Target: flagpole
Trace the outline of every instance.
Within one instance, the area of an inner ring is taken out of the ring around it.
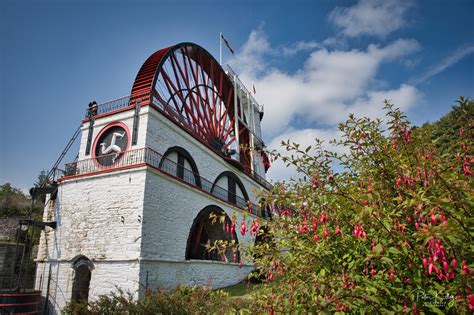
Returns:
[[[222,32],[220,32],[219,41],[219,50],[220,48],[219,61],[220,65],[222,65]]]

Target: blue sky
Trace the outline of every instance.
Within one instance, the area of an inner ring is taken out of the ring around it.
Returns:
[[[336,1],[108,1],[19,1],[3,0],[0,4],[1,19],[0,66],[0,185],[7,181],[24,190],[31,186],[40,170],[50,168],[79,124],[88,102],[94,100],[101,102],[129,94],[136,73],[147,57],[160,48],[184,41],[194,42],[204,47],[217,58],[219,53],[219,32],[223,32],[237,53],[233,57],[225,49],[223,60],[237,70],[248,86],[255,82],[257,100],[266,106],[263,124],[264,140],[275,149],[281,139],[290,138],[305,144],[317,137],[327,140],[338,136],[336,125],[350,113],[374,117],[382,115],[382,100],[387,97],[404,109],[415,124],[436,120],[449,110],[459,95],[474,97],[474,2],[465,0],[398,1],[394,0]],[[275,179],[289,176],[288,170],[276,164],[268,174]],[[77,152],[74,148],[67,160],[72,160]]]

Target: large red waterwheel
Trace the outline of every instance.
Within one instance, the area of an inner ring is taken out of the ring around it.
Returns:
[[[237,136],[235,123],[234,90],[233,84],[217,61],[204,49],[196,44],[188,43],[182,43],[177,45],[162,49],[150,56],[142,66],[137,75],[131,93],[130,104],[134,104],[138,101],[141,105],[154,105],[170,119],[213,149],[224,156],[236,145]],[[248,145],[248,131],[242,124],[238,124],[240,145]],[[248,152],[240,150],[240,160],[246,167],[249,159]]]

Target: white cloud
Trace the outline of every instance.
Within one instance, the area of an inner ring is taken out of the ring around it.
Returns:
[[[341,114],[337,122],[341,122],[346,120],[349,113],[354,113],[357,117],[384,118],[385,112],[383,109],[384,100],[389,100],[403,111],[409,110],[418,103],[422,96],[421,94],[415,87],[404,84],[397,89],[367,92],[365,96],[358,98],[349,106],[346,106],[341,110],[345,113]],[[275,150],[285,155],[284,149],[280,142],[289,140],[300,144],[303,149],[311,145],[314,147],[315,142],[314,139],[324,140],[323,147],[334,152],[343,153],[346,149],[342,147],[329,145],[329,141],[335,139],[340,139],[342,133],[336,128],[336,122],[325,129],[319,129],[307,128],[298,130],[298,129],[291,128],[273,137],[267,147],[271,150]],[[295,167],[287,167],[281,160],[277,160],[271,167],[267,175],[271,179],[275,180],[282,179],[288,179],[296,174]]]
[[[307,42],[303,41],[299,41],[287,47],[282,47],[281,49],[281,53],[285,56],[289,56],[293,55],[302,51],[305,51],[313,49],[320,47],[322,47],[321,45],[314,41],[309,41]]]
[[[274,135],[286,130],[293,118],[300,116],[308,121],[328,125],[337,123],[344,119],[351,110],[351,103],[356,99],[363,96],[370,84],[374,80],[381,63],[391,61],[418,51],[420,47],[417,41],[400,39],[384,47],[376,45],[370,45],[365,51],[357,50],[348,51],[320,49],[312,52],[302,68],[294,73],[290,74],[277,69],[269,69],[262,60],[268,55],[264,52],[273,51],[262,31],[253,31],[242,51],[232,63],[239,70],[240,78],[245,82],[255,81],[258,93],[257,98],[266,105],[266,110],[263,128],[267,134]],[[248,55],[248,46],[253,46],[259,42],[265,49],[259,50],[260,54]]]
[[[346,50],[329,49],[316,45],[299,70],[289,73],[269,66],[264,61],[283,53],[285,47],[274,49],[261,29],[252,32],[240,53],[231,61],[231,65],[237,70],[242,81],[248,84],[254,80],[257,91],[256,99],[265,105],[265,114],[262,124],[262,129],[266,137],[271,139],[269,147],[276,150],[281,141],[288,138],[303,145],[308,145],[314,142],[315,137],[326,140],[337,137],[337,124],[346,120],[348,114],[353,112],[356,116],[383,117],[384,113],[382,109],[384,99],[389,99],[404,110],[411,109],[421,98],[421,94],[415,87],[405,84],[395,87],[381,87],[377,75],[380,65],[386,62],[402,61],[421,49],[417,40],[407,39],[398,39],[384,46],[372,44],[363,50],[356,49]],[[269,177],[275,179],[283,177],[288,178],[292,171],[277,163],[269,173]],[[304,123],[304,127],[297,125],[296,121]],[[307,44],[301,47],[308,48]],[[289,47],[299,46],[295,44]]]
[[[266,64],[264,58],[265,55],[271,54],[271,48],[266,36],[260,28],[251,32],[248,39],[241,49],[239,53],[232,58],[229,62],[234,68],[238,73],[246,73],[253,77],[257,76],[266,69]]]
[[[411,80],[412,83],[416,85],[422,83],[426,81],[432,77],[442,72],[448,68],[455,64],[461,60],[465,57],[473,53],[474,53],[474,46],[469,46],[467,47],[461,48],[456,51],[452,54],[447,57],[440,62],[436,64],[431,67],[421,76]]]
[[[397,107],[406,112],[415,106],[424,96],[414,87],[403,83],[398,89],[383,90],[375,91],[369,91],[362,97],[356,99],[348,109],[358,117],[364,116],[372,119],[379,118],[383,119],[385,116],[385,112],[383,109],[384,100],[388,100]]]
[[[349,37],[357,37],[363,35],[370,35],[383,37],[401,28],[407,24],[406,13],[412,5],[410,1],[390,0],[360,0],[358,3],[350,7],[337,7],[329,14],[329,20],[340,29],[342,35]]]
[[[286,156],[287,154],[284,150],[280,142],[289,140],[296,143],[300,144],[302,149],[304,149],[311,145],[314,150],[315,139],[319,139],[324,141],[323,146],[324,148],[329,149],[330,148],[340,153],[341,152],[340,147],[330,147],[329,142],[331,140],[339,138],[341,135],[340,131],[336,129],[310,129],[295,130],[291,129],[273,138],[273,140],[268,145],[269,150],[275,150]],[[273,163],[267,175],[271,179],[277,180],[278,179],[288,179],[297,175],[294,166],[287,167],[285,163],[280,159]]]

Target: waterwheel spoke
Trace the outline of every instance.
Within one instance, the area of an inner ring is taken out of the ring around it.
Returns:
[[[164,110],[167,117],[215,150],[223,152],[237,141],[240,133],[235,130],[235,120],[239,116],[234,111],[233,101],[234,92],[232,83],[215,59],[198,46],[185,44],[158,51],[156,60],[151,58],[143,68],[143,73],[138,78],[134,87],[136,94],[146,88],[142,82],[146,82],[146,77],[150,67],[156,65],[155,82],[149,91],[151,101]]]

